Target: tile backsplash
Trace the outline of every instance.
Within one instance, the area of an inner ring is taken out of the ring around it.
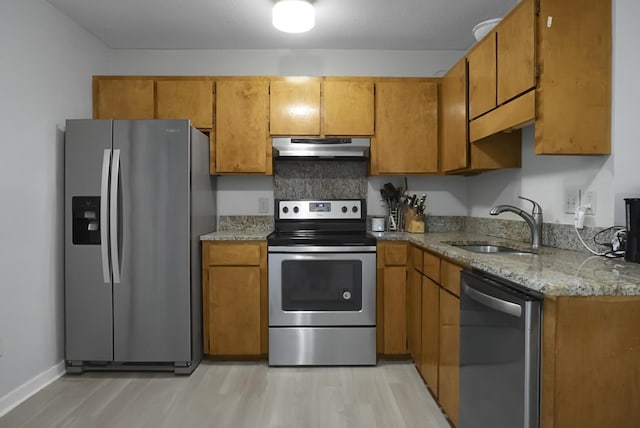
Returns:
[[[367,160],[317,160],[274,160],[274,199],[366,199],[368,186],[367,175]]]

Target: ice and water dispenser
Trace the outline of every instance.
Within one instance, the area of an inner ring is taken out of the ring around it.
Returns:
[[[74,245],[100,245],[100,196],[79,196],[77,197],[72,197],[72,213],[73,217],[72,226],[72,241]]]

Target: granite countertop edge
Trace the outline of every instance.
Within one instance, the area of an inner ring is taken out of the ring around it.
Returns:
[[[234,240],[238,241],[259,240],[266,240],[267,236],[272,232],[270,231],[254,231],[232,230],[225,230],[223,231],[217,231],[204,234],[200,236],[200,241],[211,241]]]
[[[519,250],[530,251],[529,244],[521,242],[493,237],[481,234],[460,232],[415,234],[404,232],[370,232],[378,241],[402,241],[409,242],[452,260],[517,283],[548,296],[640,296],[640,264],[627,262],[622,259],[609,259],[579,252],[543,246],[537,254],[516,255],[506,254],[485,254],[475,253],[452,246],[451,243],[465,244],[484,243],[508,246]],[[200,235],[200,241],[216,241],[229,240],[234,241],[265,240],[272,231],[223,230]]]
[[[519,250],[530,251],[530,245],[526,243],[471,233],[434,233],[414,234],[403,232],[371,232],[372,236],[381,241],[406,241],[455,261],[517,283],[548,296],[640,296],[640,264],[627,262],[620,258],[614,259],[550,247],[542,247],[537,254],[516,255],[508,254],[487,254],[475,253],[452,246],[451,243],[464,244],[485,243],[508,246]]]

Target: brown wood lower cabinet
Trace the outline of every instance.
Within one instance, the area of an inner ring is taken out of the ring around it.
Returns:
[[[407,328],[409,332],[411,355],[422,377],[442,408],[454,425],[458,425],[459,401],[459,309],[460,304],[459,293],[459,277],[462,266],[444,259],[439,256],[412,245],[410,249],[410,267],[407,298]]]
[[[439,344],[440,334],[440,289],[439,285],[424,275],[422,278],[421,313],[421,350],[420,359],[416,361],[419,370],[427,384],[431,389],[434,394],[438,395],[439,375],[439,356],[440,348]]]
[[[545,297],[544,304],[541,371],[541,428],[615,427],[620,428],[635,428],[640,426],[640,328],[640,296],[594,296],[586,297],[573,296],[569,297]]]
[[[456,425],[458,424],[459,404],[459,318],[460,298],[441,288],[439,294],[439,329],[438,372],[438,400],[444,411]]]
[[[203,243],[203,316],[204,354],[212,356],[259,356],[268,353],[268,312],[266,262],[266,242],[208,241]]]
[[[406,295],[408,246],[406,242],[377,242],[377,288],[376,292],[377,298],[377,352],[388,356],[399,355],[406,355],[408,351],[407,346],[407,318]]]

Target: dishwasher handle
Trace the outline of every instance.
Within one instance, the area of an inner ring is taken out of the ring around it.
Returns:
[[[466,295],[477,302],[493,309],[519,318],[522,316],[522,307],[515,303],[501,299],[497,297],[479,291],[463,282],[462,286]]]

